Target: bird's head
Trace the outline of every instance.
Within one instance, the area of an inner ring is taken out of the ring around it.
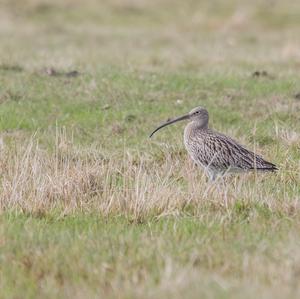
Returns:
[[[159,130],[164,127],[179,121],[185,120],[189,120],[197,123],[197,125],[201,128],[207,128],[209,119],[209,115],[207,110],[204,108],[199,106],[193,109],[187,114],[184,115],[168,121],[164,123],[154,130],[150,135],[151,138],[158,130]]]
[[[188,114],[188,119],[192,121],[196,121],[202,128],[202,126],[206,126],[208,125],[209,117],[208,111],[204,108],[200,106],[191,110]]]

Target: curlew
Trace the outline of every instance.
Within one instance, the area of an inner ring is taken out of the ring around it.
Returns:
[[[202,167],[211,180],[213,180],[228,173],[235,173],[255,171],[264,172],[272,172],[277,170],[276,165],[263,159],[263,158],[255,153],[248,150],[230,137],[215,131],[208,127],[209,119],[208,111],[202,107],[196,107],[187,114],[164,123],[157,128],[151,133],[150,138],[159,130],[166,126],[182,120],[189,120],[189,122],[185,128],[184,133],[184,143],[187,151],[194,162],[201,167]]]

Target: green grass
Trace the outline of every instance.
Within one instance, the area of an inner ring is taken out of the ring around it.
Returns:
[[[27,0],[23,1],[2,1],[0,5],[0,292],[0,298],[274,298],[299,298],[300,186],[300,101],[294,96],[300,92],[299,59],[299,34],[300,6],[296,2],[200,1],[132,1]],[[279,166],[279,173],[270,175],[249,175],[229,178],[223,191],[210,188],[201,172],[190,163],[182,143],[183,123],[164,129],[150,141],[149,134],[157,125],[168,118],[181,115],[199,104],[208,108],[212,127],[237,139],[248,147],[254,149]],[[267,76],[252,76],[255,71],[267,71]],[[80,74],[69,78],[66,73],[75,70]],[[51,70],[60,74],[51,77]]]
[[[289,268],[284,264],[291,262],[294,246],[299,245],[299,220],[277,216],[266,217],[260,212],[248,217],[243,217],[238,208],[236,214],[231,216],[211,215],[203,219],[187,217],[150,220],[143,223],[135,223],[121,217],[102,218],[97,215],[87,215],[77,214],[63,218],[55,216],[38,218],[27,215],[8,213],[1,217],[1,270],[2,274],[1,285],[2,293],[9,297],[34,297],[81,296],[85,294],[90,297],[103,296],[107,298],[114,297],[137,298],[141,295],[147,298],[159,296],[188,296],[194,298],[208,293],[213,297],[230,298],[237,293],[237,298],[250,298],[255,294],[255,289],[262,291],[261,284],[270,284],[270,272],[276,282],[282,276],[296,275],[297,269],[287,273],[281,273]],[[271,295],[276,288],[272,286],[266,291],[266,295]],[[275,262],[280,273],[273,273],[272,267]],[[283,294],[291,292],[286,286],[282,288]],[[298,278],[292,277],[295,283]],[[198,293],[192,292],[193,287]]]

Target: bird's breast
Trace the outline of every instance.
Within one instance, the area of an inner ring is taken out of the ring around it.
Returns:
[[[184,134],[184,143],[187,150],[191,157],[194,159],[194,156],[200,154],[198,153],[202,151],[204,145],[204,141],[202,137],[202,135],[196,125],[192,122],[185,127]]]

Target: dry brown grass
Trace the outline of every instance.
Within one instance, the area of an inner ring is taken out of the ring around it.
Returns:
[[[264,206],[271,210],[286,214],[298,212],[299,191],[297,183],[299,179],[299,166],[296,161],[291,161],[289,169],[282,169],[276,174],[252,174],[235,177],[231,177],[212,185],[207,181],[203,173],[189,161],[185,153],[179,148],[171,148],[165,144],[159,144],[160,152],[155,149],[156,145],[149,152],[139,153],[124,149],[123,155],[115,153],[109,153],[95,147],[85,148],[74,144],[72,138],[68,138],[65,130],[58,130],[54,150],[45,150],[38,142],[34,136],[23,144],[19,142],[9,146],[2,144],[0,165],[2,170],[0,201],[2,210],[18,209],[32,213],[47,213],[57,209],[62,210],[65,215],[79,210],[87,212],[96,211],[104,215],[117,214],[124,214],[137,220],[147,216],[175,215],[182,213],[189,213],[200,216],[211,209],[218,211],[231,212],[236,202],[242,200],[244,205],[259,205]]]

